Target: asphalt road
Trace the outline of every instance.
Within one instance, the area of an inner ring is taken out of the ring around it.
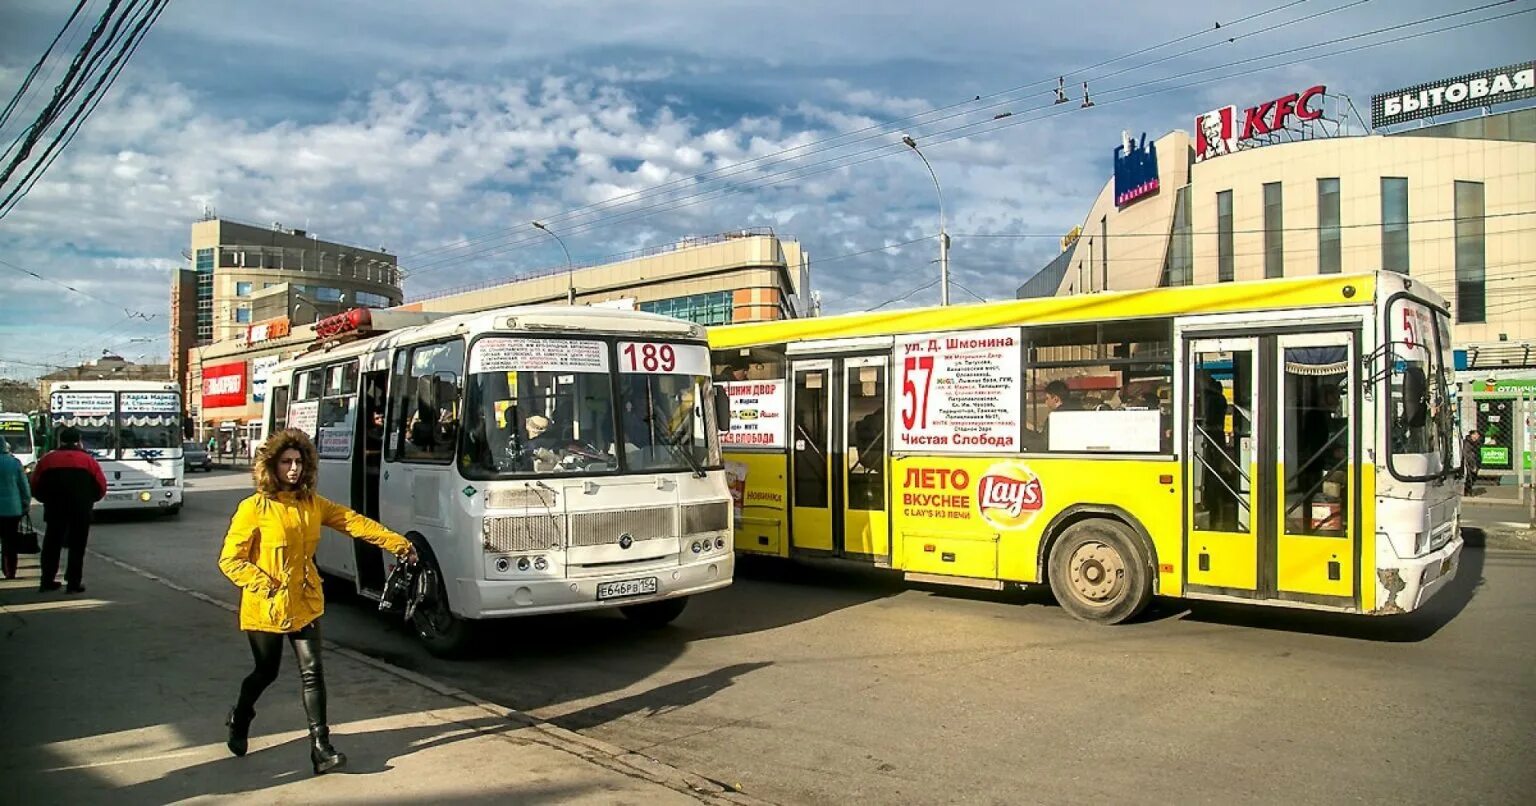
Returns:
[[[1531,803],[1536,793],[1536,553],[1469,548],[1455,584],[1422,613],[1390,620],[1252,608],[1162,603],[1141,623],[1105,629],[1075,622],[1036,590],[998,594],[910,587],[867,573],[748,562],[732,588],[697,598],[673,627],[648,633],[609,613],[506,621],[489,632],[476,659],[448,662],[429,657],[360,598],[332,600],[325,622],[328,637],[486,697],[772,800],[787,803],[1252,802]],[[244,491],[238,474],[195,475],[180,519],[107,518],[93,530],[92,548],[190,587],[234,601],[214,562],[228,517]]]

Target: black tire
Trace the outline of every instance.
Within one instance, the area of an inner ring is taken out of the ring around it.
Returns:
[[[177,504],[165,509],[164,512],[167,517],[179,517],[183,506],[182,504]]]
[[[640,626],[654,629],[664,627],[679,617],[686,607],[689,597],[684,596],[622,607],[621,611],[626,618]]]
[[[421,565],[421,583],[425,588],[425,594],[411,620],[410,627],[416,638],[430,654],[442,658],[462,657],[472,647],[476,623],[457,616],[451,612],[445,583],[437,562],[423,541],[413,540],[417,548]]]
[[[1121,623],[1135,617],[1145,609],[1152,595],[1151,563],[1134,532],[1122,522],[1106,518],[1092,518],[1075,523],[1068,527],[1052,547],[1049,559],[1048,578],[1053,594],[1064,610],[1080,620],[1108,625]]]

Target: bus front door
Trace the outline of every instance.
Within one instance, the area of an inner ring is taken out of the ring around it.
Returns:
[[[890,527],[887,507],[888,479],[887,445],[889,356],[885,354],[797,360],[793,361],[794,395],[790,452],[793,499],[790,548],[801,554],[833,556],[887,565],[890,555]]]
[[[1351,331],[1186,340],[1189,393],[1186,397],[1187,509],[1189,515],[1185,559],[1190,592],[1346,606],[1359,600],[1358,486],[1361,409],[1356,341]]]

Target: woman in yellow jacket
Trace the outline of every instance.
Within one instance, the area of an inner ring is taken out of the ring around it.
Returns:
[[[374,544],[413,564],[417,559],[414,548],[404,537],[315,493],[318,468],[316,448],[304,431],[289,429],[273,434],[258,451],[252,469],[257,493],[242,501],[234,515],[218,563],[223,573],[241,589],[240,626],[248,639],[256,668],[244,679],[237,702],[227,718],[228,747],[235,756],[244,756],[256,700],[278,674],[284,638],[293,646],[302,681],[302,695],[311,735],[311,759],[316,775],[345,765],[345,757],[329,743],[319,621],[325,607],[319,574],[313,559],[323,525]]]

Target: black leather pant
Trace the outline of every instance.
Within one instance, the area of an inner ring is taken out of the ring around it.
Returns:
[[[322,660],[322,644],[319,624],[317,620],[294,633],[245,632],[252,651],[255,667],[242,683],[236,712],[248,720],[253,715],[255,702],[278,675],[284,638],[292,645],[299,668],[302,686],[302,697],[311,730],[327,727],[326,699]]]

